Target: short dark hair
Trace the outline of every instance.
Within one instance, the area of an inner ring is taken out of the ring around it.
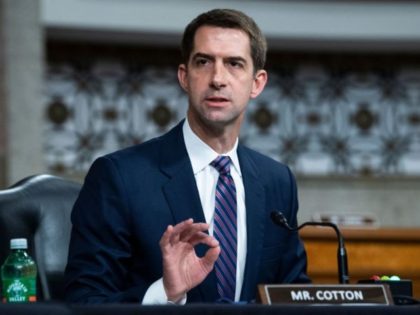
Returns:
[[[215,9],[201,14],[188,24],[184,32],[181,45],[181,50],[183,61],[187,65],[194,45],[194,38],[197,30],[203,26],[213,26],[217,27],[238,29],[244,31],[250,37],[250,49],[254,67],[254,71],[263,69],[265,64],[266,59],[267,45],[266,40],[258,26],[252,18],[240,11],[231,9]]]

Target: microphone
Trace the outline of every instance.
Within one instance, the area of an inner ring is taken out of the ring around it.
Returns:
[[[299,226],[294,228],[290,227],[285,217],[282,212],[278,211],[272,211],[271,214],[271,218],[274,223],[290,231],[297,231],[306,226],[325,226],[332,227],[335,231],[337,236],[338,242],[337,261],[338,259],[338,279],[340,284],[344,284],[349,283],[348,269],[347,258],[347,253],[344,244],[344,240],[341,233],[336,224],[329,222],[314,222],[309,221],[304,223]]]

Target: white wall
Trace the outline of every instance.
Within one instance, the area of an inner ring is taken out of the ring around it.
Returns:
[[[300,222],[310,220],[316,213],[345,214],[362,214],[376,217],[379,226],[420,227],[420,204],[418,195],[420,190],[420,180],[415,178],[410,179],[403,178],[358,179],[320,178],[316,179],[304,178],[298,179],[300,209],[298,218]]]
[[[239,9],[252,16],[260,26],[267,37],[272,48],[292,49],[299,48],[340,50],[344,49],[357,50],[420,50],[420,2],[408,1],[357,1],[341,0],[321,1],[317,0],[309,1],[288,1],[256,0],[252,1],[234,0],[227,1],[213,0],[153,0],[42,0],[42,21],[50,36],[61,37],[84,37],[93,40],[117,40],[177,44],[178,38],[189,21],[203,11],[218,7],[226,7]]]

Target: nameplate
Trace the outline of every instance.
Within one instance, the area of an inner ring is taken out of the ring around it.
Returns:
[[[281,304],[312,305],[393,305],[393,300],[388,285],[384,284],[342,284],[338,285],[310,284],[290,284],[286,285],[258,285],[260,300],[262,304]]]

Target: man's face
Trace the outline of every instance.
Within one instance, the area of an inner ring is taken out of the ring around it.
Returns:
[[[263,69],[254,73],[253,64],[251,56],[249,36],[243,31],[236,29],[207,26],[202,26],[197,30],[194,40],[194,46],[187,65],[181,64],[178,70],[178,77],[181,85],[189,96],[189,103],[188,116],[192,125],[198,124],[202,126],[221,128],[232,126],[239,132],[240,127],[249,99],[258,96],[263,89],[267,80],[267,74]]]

